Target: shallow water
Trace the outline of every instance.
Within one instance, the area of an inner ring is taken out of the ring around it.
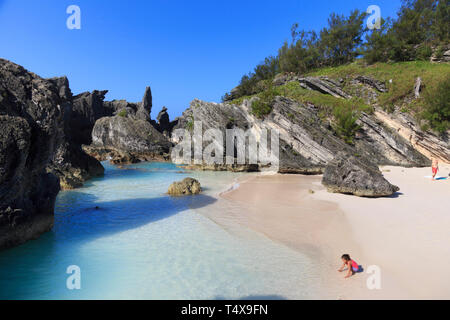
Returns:
[[[316,283],[318,276],[315,266],[305,255],[273,242],[260,234],[247,230],[237,233],[224,229],[199,213],[199,209],[215,202],[214,195],[232,185],[239,174],[223,172],[204,172],[186,173],[169,163],[145,163],[118,169],[105,163],[105,176],[88,182],[85,187],[72,191],[64,191],[59,194],[55,210],[55,224],[52,231],[19,247],[0,253],[0,299],[240,299],[263,298],[270,299],[315,298],[318,294]],[[169,185],[188,176],[198,178],[205,190],[204,195],[182,198],[171,198],[165,194]],[[69,275],[65,272],[70,264],[81,268],[81,290],[69,290],[65,284]]]

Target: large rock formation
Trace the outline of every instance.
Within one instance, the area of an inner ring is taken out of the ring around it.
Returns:
[[[92,92],[85,92],[78,95],[73,98],[73,103],[72,114],[69,121],[71,130],[73,132],[71,140],[81,145],[91,143],[91,133],[96,120],[105,116],[112,116],[114,111],[115,111],[110,104],[107,109],[104,102],[105,96],[108,91],[98,91],[96,90]]]
[[[79,95],[75,99],[77,116],[72,126],[76,128],[83,128],[82,135],[83,150],[91,156],[101,161],[109,159],[113,164],[122,164],[156,160],[168,160],[168,153],[171,145],[167,138],[158,131],[165,132],[161,129],[169,130],[173,125],[169,121],[167,109],[163,110],[167,116],[162,116],[159,124],[149,118],[152,107],[152,95],[150,87],[146,87],[142,102],[134,103],[123,100],[104,101],[105,91],[96,91]]]
[[[136,117],[141,120],[148,121],[150,121],[150,115],[152,107],[152,95],[150,87],[146,87],[142,102],[139,104],[138,109],[136,112]]]
[[[201,191],[201,187],[200,183],[196,180],[192,178],[186,178],[180,182],[175,182],[170,185],[168,190],[168,194],[173,196],[177,196],[194,195],[199,194]]]
[[[95,90],[92,92],[85,92],[78,95],[73,98],[73,106],[70,118],[70,127],[73,133],[72,141],[81,145],[90,145],[92,142],[92,131],[96,121],[104,117],[111,117],[115,115],[120,115],[129,117],[137,120],[150,121],[150,114],[152,107],[152,95],[150,87],[147,87],[141,102],[135,103],[124,100],[105,101],[105,96],[108,91],[106,90],[101,91]]]
[[[371,162],[362,158],[358,158],[345,153],[339,153],[333,160],[329,162],[325,169],[322,181],[322,184],[327,188],[329,192],[338,193],[350,194],[363,197],[381,197],[390,196],[399,191],[398,187],[391,184],[385,179],[377,166]]]
[[[71,189],[81,187],[85,181],[93,177],[102,175],[105,172],[103,166],[94,158],[86,154],[82,149],[82,145],[87,135],[86,129],[80,116],[83,113],[93,118],[103,112],[100,108],[106,91],[100,92],[96,91],[85,98],[88,99],[88,104],[80,104],[80,99],[73,99],[67,78],[58,78],[50,79],[58,89],[60,97],[65,102],[64,107],[64,136],[60,141],[58,147],[53,156],[53,161],[49,166],[50,170],[60,178],[60,184],[62,189]],[[90,110],[89,106],[93,106]]]
[[[0,249],[16,245],[38,236],[52,227],[55,198],[60,188],[59,177],[63,179],[72,177],[74,171],[78,172],[82,179],[89,177],[91,167],[99,165],[96,160],[89,158],[79,147],[70,145],[66,131],[72,105],[72,95],[69,88],[67,78],[44,79],[7,60],[0,59],[0,224]],[[100,170],[100,166],[93,170]]]
[[[194,100],[191,105],[178,120],[177,128],[192,129],[193,121],[202,121],[203,131],[214,128],[223,130],[235,128],[240,128],[244,130],[251,130],[258,136],[262,129],[277,129],[280,135],[279,173],[288,173],[317,174],[322,173],[328,162],[332,160],[339,151],[344,151],[350,154],[357,154],[372,159],[376,163],[380,165],[424,166],[429,164],[429,160],[424,156],[414,149],[412,145],[395,131],[386,126],[373,115],[363,114],[358,121],[361,128],[358,132],[353,145],[349,145],[337,136],[328,122],[319,117],[320,109],[310,104],[303,105],[290,99],[282,97],[276,97],[272,104],[272,112],[263,119],[258,118],[251,113],[251,105],[254,100],[245,100],[241,105],[209,103],[198,100]],[[217,170],[221,166],[201,165],[201,169],[213,168]],[[172,139],[175,144],[177,139]]]
[[[169,115],[167,111],[168,109],[165,107],[163,107],[161,111],[159,113],[157,117],[157,121],[158,127],[160,132],[164,133],[165,132],[170,132],[172,128],[171,129],[171,125]]]
[[[98,120],[95,124],[92,134],[92,145],[88,148],[84,149],[91,154],[104,160],[109,158],[117,163],[125,163],[142,161],[161,160],[168,160],[168,153],[172,144],[157,130],[153,126],[149,121],[135,119],[128,117],[119,115],[112,117],[105,117]]]
[[[448,132],[439,136],[431,132],[425,132],[420,130],[420,126],[412,116],[399,110],[395,110],[394,112],[389,114],[378,108],[375,113],[376,118],[383,122],[387,126],[391,128],[400,136],[409,142],[409,144],[429,159],[434,158],[438,159],[442,162],[449,164],[450,162],[450,141]]]

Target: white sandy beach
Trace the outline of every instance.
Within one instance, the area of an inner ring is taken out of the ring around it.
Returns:
[[[450,299],[450,278],[446,273],[450,268],[450,180],[432,181],[424,177],[430,175],[430,168],[415,168],[383,167],[385,178],[402,189],[396,197],[372,199],[328,193],[322,185],[320,176],[285,175],[252,175],[244,177],[238,187],[221,195],[219,201],[213,204],[219,210],[209,209],[200,212],[225,228],[230,229],[237,224],[258,232],[275,241],[306,254],[316,261],[320,267],[321,294],[319,298],[330,299]],[[338,273],[342,253],[348,253],[365,268],[371,265],[379,266],[381,270],[381,290],[368,290],[366,283],[369,273],[360,273],[349,279],[344,279],[345,273]],[[439,176],[449,176],[450,165],[443,165]]]

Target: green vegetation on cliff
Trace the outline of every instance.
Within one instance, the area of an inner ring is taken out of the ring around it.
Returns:
[[[350,144],[357,128],[354,124],[360,112],[372,113],[375,104],[389,112],[397,107],[403,111],[414,114],[418,120],[425,120],[425,129],[430,128],[440,132],[444,132],[449,129],[450,117],[449,105],[450,97],[450,64],[444,63],[439,64],[423,61],[388,63],[379,63],[367,66],[363,60],[358,60],[353,63],[336,67],[329,67],[318,69],[307,74],[304,76],[319,77],[325,76],[330,79],[343,81],[343,90],[353,96],[349,99],[338,98],[316,91],[308,90],[301,87],[299,81],[292,81],[280,86],[272,86],[272,80],[261,81],[260,85],[263,91],[252,95],[247,95],[231,101],[231,103],[238,104],[242,103],[244,99],[249,99],[254,96],[261,98],[252,102],[252,113],[259,117],[263,117],[271,112],[273,99],[277,96],[287,97],[302,104],[312,104],[319,108],[323,119],[335,119],[335,132]],[[358,87],[351,81],[358,76],[367,76],[385,83],[388,90],[383,93],[378,93],[378,97],[373,103],[369,103],[363,99],[358,91]],[[414,99],[414,85],[419,76],[422,81],[423,90],[420,98]]]
[[[444,47],[450,43],[449,27],[450,23],[450,1],[426,0],[403,0],[397,19],[382,20],[380,29],[368,30],[365,23],[366,14],[357,10],[352,11],[348,16],[332,13],[328,20],[328,27],[324,28],[318,32],[312,31],[298,30],[298,24],[294,24],[291,30],[292,41],[284,43],[278,51],[277,56],[271,56],[255,67],[254,71],[244,75],[232,95],[234,98],[254,94],[263,90],[259,83],[263,80],[273,79],[278,73],[291,73],[302,74],[325,67],[334,67],[350,63],[361,56],[370,64],[381,62],[425,61],[430,59],[434,49],[437,58],[444,53]],[[231,94],[225,94],[224,98],[228,100]]]
[[[445,78],[439,82],[439,84],[425,91],[425,106],[421,114],[422,118],[428,120],[429,125],[438,132],[443,133],[450,129],[450,73],[447,73]]]

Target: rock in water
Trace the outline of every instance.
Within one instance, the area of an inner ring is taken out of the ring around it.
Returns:
[[[380,197],[389,196],[400,190],[398,187],[391,184],[385,179],[377,166],[369,161],[340,152],[326,167],[324,173],[322,183],[327,188],[329,192],[338,193],[350,194],[362,197]]]
[[[53,83],[28,72],[23,68],[6,60],[0,59],[0,123],[0,249],[11,247],[32,239],[49,230],[53,225],[53,213],[56,196],[59,190],[59,179],[52,173],[48,173],[47,168],[52,158],[54,150],[58,148],[59,140],[59,135],[64,136],[62,104],[57,88]]]
[[[196,180],[192,178],[186,178],[180,182],[175,182],[171,184],[168,190],[168,194],[174,196],[192,195],[199,194],[201,191],[201,187],[200,183]]]
[[[53,225],[53,215],[56,196],[61,188],[72,188],[81,186],[83,182],[93,176],[103,174],[103,168],[99,162],[82,151],[81,146],[73,138],[76,133],[72,128],[73,106],[73,98],[67,77],[44,79],[7,60],[0,59],[0,249],[11,247],[32,239],[49,230]]]

